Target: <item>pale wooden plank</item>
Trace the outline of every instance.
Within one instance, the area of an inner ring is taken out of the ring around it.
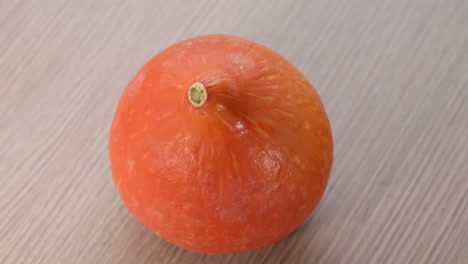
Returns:
[[[468,257],[468,90],[468,1],[399,0],[266,1],[61,1],[44,1],[5,1],[0,4],[0,192],[0,263],[464,263]],[[271,247],[241,254],[211,256],[189,252],[173,246],[147,231],[128,212],[118,196],[111,179],[107,155],[107,137],[113,112],[122,90],[138,69],[155,53],[175,42],[189,37],[209,33],[223,33],[243,36],[267,45],[281,53],[301,69],[321,94],[330,116],[336,141],[334,169],[326,195],[317,211],[293,234]]]

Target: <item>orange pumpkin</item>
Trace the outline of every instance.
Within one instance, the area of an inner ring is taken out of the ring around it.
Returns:
[[[138,73],[130,83],[121,97],[111,128],[109,147],[112,172],[118,190],[127,207],[142,224],[171,243],[193,251],[211,254],[240,252],[265,247],[287,236],[305,220],[317,206],[325,190],[331,169],[333,156],[333,145],[330,124],[319,96],[307,79],[287,60],[271,49],[243,38],[223,35],[208,35],[185,40],[170,47],[152,58]]]

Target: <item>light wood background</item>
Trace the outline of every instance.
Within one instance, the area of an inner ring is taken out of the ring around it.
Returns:
[[[122,1],[0,0],[0,263],[328,263],[468,263],[468,1],[464,0],[330,0],[274,1],[266,0],[206,1]],[[268,248],[239,254],[211,256],[189,252],[169,244],[140,225],[125,208],[112,182],[107,151],[108,132],[115,108],[125,86],[143,64],[159,51],[180,40],[209,33],[222,33],[242,36],[275,49],[297,66],[313,83],[322,97],[331,121],[335,140],[335,161],[328,189],[319,207],[303,225],[287,238]]]

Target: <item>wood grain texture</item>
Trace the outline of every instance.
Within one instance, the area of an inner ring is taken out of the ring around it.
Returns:
[[[0,0],[0,263],[358,263],[467,263],[468,247],[468,0],[380,0],[322,0],[154,1],[18,1]],[[107,152],[108,133],[115,108],[123,89],[137,71],[150,57],[176,41],[208,33],[223,33],[241,36],[273,48],[290,60],[310,79],[321,95],[330,117],[335,139],[335,161],[328,189],[320,206],[302,226],[287,238],[270,247],[240,254],[210,256],[194,253],[175,247],[149,232],[132,217],[121,201],[112,182]]]

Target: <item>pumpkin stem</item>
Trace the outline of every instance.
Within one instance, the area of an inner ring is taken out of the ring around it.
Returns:
[[[205,87],[202,83],[198,82],[192,84],[189,89],[188,92],[188,98],[192,105],[196,107],[200,107],[204,105],[206,103],[207,99],[207,92]]]

